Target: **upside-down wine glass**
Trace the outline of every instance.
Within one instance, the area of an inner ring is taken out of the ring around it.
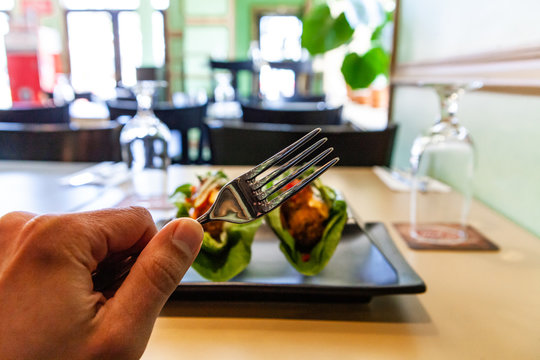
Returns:
[[[156,88],[164,86],[164,81],[144,80],[138,82],[133,88],[137,102],[137,114],[129,120],[123,128],[120,135],[120,141],[122,149],[122,159],[126,162],[131,173],[133,187],[136,197],[140,200],[153,200],[167,195],[167,169],[170,163],[168,148],[171,137],[170,131],[166,124],[156,117],[153,111],[153,99]]]
[[[440,115],[435,124],[428,129],[426,133],[417,137],[412,145],[410,160],[413,181],[412,186],[410,206],[410,236],[419,242],[423,243],[451,245],[465,242],[468,238],[467,227],[467,221],[472,195],[472,183],[475,166],[475,151],[472,139],[467,129],[460,125],[457,115],[459,98],[467,91],[479,88],[482,84],[478,82],[459,84],[433,84],[427,85],[435,89],[440,101]],[[449,193],[430,194],[429,198],[424,194],[425,190],[421,185],[426,183],[426,177],[448,184],[453,190]]]

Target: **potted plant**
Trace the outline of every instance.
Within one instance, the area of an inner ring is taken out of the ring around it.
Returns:
[[[306,13],[303,19],[302,45],[313,56],[319,55],[340,47],[345,47],[345,53],[340,69],[348,88],[353,90],[369,88],[377,78],[383,76],[388,78],[390,66],[391,40],[393,29],[393,7],[387,5],[387,10],[379,0],[343,0],[331,2],[340,8],[332,12],[330,6],[326,3],[319,4]]]

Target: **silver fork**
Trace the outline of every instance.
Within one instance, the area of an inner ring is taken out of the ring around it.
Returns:
[[[302,189],[339,161],[338,157],[331,160],[290,188],[270,199],[272,195],[297,178],[333,151],[331,147],[323,151],[282,179],[277,178],[283,174],[306,158],[327,141],[326,137],[322,138],[275,169],[260,179],[257,179],[273,166],[290,157],[294,152],[314,138],[322,129],[316,128],[301,138],[250,170],[229,182],[221,188],[214,203],[209,210],[196,220],[202,224],[211,221],[224,221],[234,223],[246,223],[254,220],[273,210]],[[119,286],[126,276],[139,255],[135,254],[120,260],[112,259],[103,261],[92,275],[95,291],[102,291]],[[268,185],[277,179],[275,184]]]
[[[203,224],[209,221],[219,220],[234,223],[246,223],[256,219],[271,211],[302,189],[333,165],[338,162],[340,158],[335,158],[323,165],[314,172],[289,189],[281,193],[269,201],[270,197],[292,181],[302,175],[305,171],[313,166],[333,151],[333,148],[328,148],[290,174],[268,188],[266,186],[285,172],[306,158],[327,141],[326,137],[321,139],[261,179],[256,179],[267,170],[289,156],[299,148],[317,135],[322,129],[317,128],[247,172],[232,180],[222,187],[212,207],[197,219],[199,223]]]

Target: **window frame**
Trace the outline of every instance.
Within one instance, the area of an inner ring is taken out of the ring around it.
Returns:
[[[107,13],[111,15],[111,20],[113,29],[113,41],[115,65],[115,81],[117,86],[121,85],[122,73],[120,45],[119,18],[120,12],[136,12],[136,9],[64,9],[64,30],[65,34],[64,43],[64,47],[66,50],[66,68],[71,75],[71,54],[69,46],[69,35],[67,21],[68,15],[69,13],[98,12]],[[168,71],[169,67],[168,56],[168,39],[166,10],[160,9],[154,9],[154,11],[160,12],[163,17],[163,31],[165,44],[164,65],[166,77],[168,78]]]

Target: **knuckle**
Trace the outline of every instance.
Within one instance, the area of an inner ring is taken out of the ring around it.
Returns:
[[[143,224],[150,228],[155,230],[155,224],[151,214],[147,209],[142,207],[136,206],[132,206],[125,209],[124,208],[126,220],[127,221],[135,226],[140,226]]]
[[[152,221],[152,217],[148,209],[138,206],[131,206],[127,208],[127,212],[128,211],[134,215],[135,217],[140,219],[144,221],[148,221],[148,220]]]
[[[28,214],[28,213],[20,211],[13,211],[15,212],[10,212],[4,215],[0,216],[0,222],[8,222],[20,219],[22,217],[26,214]]]
[[[35,217],[25,224],[24,228],[22,230],[22,235],[30,240],[42,242],[44,236],[55,232],[62,231],[60,229],[66,225],[65,221],[61,220],[59,215],[45,214],[47,215],[40,215]]]
[[[27,212],[19,211],[14,211],[16,212],[11,212],[4,215],[0,217],[0,228],[9,228],[14,226],[16,227],[21,226],[31,219],[35,215]]]
[[[58,240],[65,227],[70,225],[68,220],[59,215],[46,214],[34,217],[24,225],[21,231],[21,239],[23,243],[27,245],[28,249],[32,251],[33,256],[47,263],[63,255],[59,252],[58,245]]]

